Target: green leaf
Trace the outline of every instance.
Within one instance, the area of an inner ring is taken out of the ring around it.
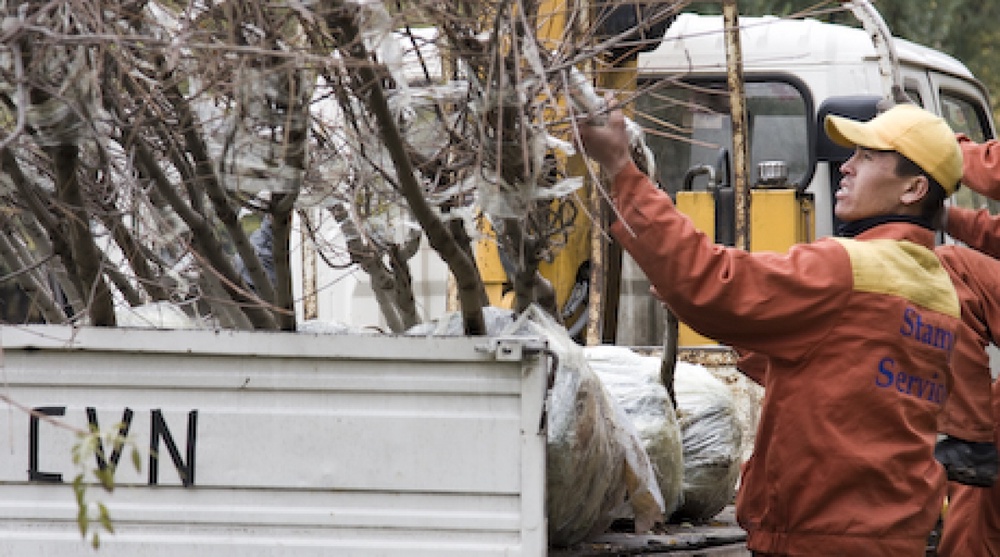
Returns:
[[[105,529],[108,533],[114,533],[114,529],[107,507],[102,503],[97,503],[99,511],[99,520],[101,524]]]
[[[133,446],[133,449],[131,453],[132,464],[137,472],[141,471],[142,458],[140,452],[137,447]]]
[[[100,469],[94,471],[94,474],[100,482],[103,488],[108,492],[113,492],[114,488],[114,467],[109,466],[102,470]]]
[[[86,506],[82,506],[78,508],[77,520],[79,529],[81,533],[81,537],[85,538],[88,531],[90,522]]]
[[[84,504],[86,489],[85,485],[83,483],[83,474],[78,474],[74,479],[72,484],[74,493],[78,506],[82,507]]]

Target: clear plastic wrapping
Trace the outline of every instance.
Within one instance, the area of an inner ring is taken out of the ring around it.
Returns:
[[[547,401],[547,502],[550,545],[557,547],[571,545],[602,533],[628,508],[635,521],[635,531],[644,531],[665,518],[663,498],[657,484],[653,467],[645,451],[641,437],[622,409],[608,393],[597,374],[590,368],[582,348],[572,340],[565,329],[536,306],[531,306],[506,333],[542,335],[558,358],[553,385]]]
[[[594,346],[585,349],[588,361],[608,391],[625,413],[627,418],[638,432],[646,452],[654,468],[656,480],[663,498],[666,516],[671,515],[683,502],[683,486],[684,468],[681,432],[674,408],[667,391],[660,378],[661,358],[641,355],[628,348],[612,346]]]
[[[728,387],[703,366],[678,361],[674,377],[674,388],[677,401],[677,415],[683,437],[684,471],[684,501],[674,514],[671,519],[701,522],[711,519],[733,500],[742,462],[741,429],[733,396]]]
[[[575,343],[564,328],[533,304],[515,322],[511,311],[485,307],[484,314],[489,335],[541,337],[545,339],[555,361],[551,388],[546,401],[547,427],[546,496],[549,544],[554,547],[569,546],[603,533],[626,509],[635,520],[636,531],[644,531],[666,517],[663,498],[639,433],[587,362],[582,347]],[[452,313],[437,321],[410,329],[409,334],[446,335],[462,334],[461,316]]]

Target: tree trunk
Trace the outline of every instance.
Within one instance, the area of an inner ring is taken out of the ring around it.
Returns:
[[[24,224],[31,240],[36,245],[35,253],[43,257],[47,254],[54,254],[59,259],[52,264],[53,272],[68,299],[71,313],[82,312],[84,308],[81,284],[76,273],[74,259],[57,220],[50,210],[54,203],[42,190],[29,183],[12,152],[3,148],[0,152],[0,169],[11,177],[20,200],[34,218]]]
[[[274,311],[280,330],[294,331],[296,326],[289,247],[290,243],[292,212],[295,196],[290,194],[274,194],[271,205],[272,225],[273,236],[272,247],[273,262],[275,271],[275,306]]]
[[[204,273],[214,273],[222,287],[240,310],[248,317],[254,329],[277,329],[277,325],[271,312],[263,306],[262,301],[251,293],[239,277],[231,259],[227,256],[209,224],[200,214],[196,213],[172,187],[157,165],[155,159],[147,146],[138,137],[132,145],[137,167],[150,178],[159,193],[185,223],[191,231],[194,247],[200,258]]]
[[[79,149],[74,145],[58,145],[46,148],[55,170],[57,197],[64,215],[69,238],[68,242],[83,288],[82,292],[91,324],[97,326],[114,326],[116,322],[112,295],[103,277],[102,268],[103,256],[93,241],[87,212],[84,206],[84,199],[76,174]]]
[[[14,274],[13,280],[19,285],[31,301],[39,310],[46,322],[54,324],[66,323],[67,317],[60,306],[55,303],[56,299],[40,271],[35,265],[21,256],[21,250],[15,245],[17,241],[16,236],[7,234],[6,230],[0,236],[0,255]]]
[[[353,70],[357,78],[355,91],[364,101],[378,123],[380,135],[392,159],[399,182],[398,187],[415,217],[426,235],[431,246],[442,258],[455,278],[464,326],[465,335],[478,336],[487,334],[482,310],[486,296],[482,280],[473,258],[469,257],[470,249],[459,245],[448,229],[427,203],[414,168],[406,151],[403,139],[390,110],[381,85],[381,80],[371,63],[372,58],[365,48],[353,19],[345,17],[331,23],[345,32],[346,44],[350,46],[351,58],[360,64]]]
[[[396,277],[383,265],[375,248],[365,244],[349,215],[348,210],[341,204],[337,204],[330,209],[346,240],[347,248],[352,262],[358,265],[369,277],[370,284],[381,312],[386,321],[387,325],[392,332],[399,333],[404,331],[406,326],[402,317],[397,294]]]

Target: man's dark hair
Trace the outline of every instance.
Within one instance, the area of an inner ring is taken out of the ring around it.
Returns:
[[[929,182],[929,188],[928,195],[924,198],[921,209],[921,217],[928,219],[933,219],[939,212],[943,210],[944,202],[948,195],[940,183],[910,159],[897,152],[893,151],[897,158],[896,171],[897,175],[904,177],[924,176]]]

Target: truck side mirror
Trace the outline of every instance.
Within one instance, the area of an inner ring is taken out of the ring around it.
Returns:
[[[817,115],[817,128],[818,126],[816,153],[817,161],[830,162],[836,162],[837,166],[848,159],[853,153],[853,149],[843,147],[834,143],[824,131],[824,123],[827,115],[834,115],[846,117],[857,120],[866,121],[875,117],[881,97],[875,96],[841,96],[828,98],[820,105]]]
[[[831,140],[825,131],[824,123],[826,116],[831,114],[862,121],[871,120],[878,112],[878,108],[881,98],[877,96],[843,96],[827,98],[820,106],[817,113],[816,154],[817,162],[829,162],[829,182],[830,200],[835,199],[835,194],[842,176],[840,169],[841,165],[853,155],[853,149],[838,145]],[[835,203],[831,203],[829,209],[832,219],[833,231],[839,229],[842,223],[835,215]]]
[[[660,44],[664,35],[677,16],[674,5],[663,5],[647,2],[616,2],[606,1],[598,3],[595,34],[598,40],[605,40],[630,32],[614,47],[607,50],[611,60],[616,64],[633,60],[641,53],[656,49]]]

